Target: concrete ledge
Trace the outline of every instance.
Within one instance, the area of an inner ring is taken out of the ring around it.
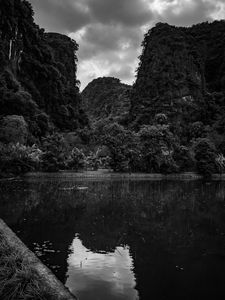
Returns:
[[[4,221],[0,219],[0,232],[5,241],[12,251],[15,251],[19,253],[23,259],[29,266],[37,274],[40,279],[40,284],[48,290],[49,298],[47,299],[62,300],[73,300],[78,299],[69,292],[69,291],[55,276],[36,256],[33,252],[28,249],[25,245],[15,234],[4,222]]]

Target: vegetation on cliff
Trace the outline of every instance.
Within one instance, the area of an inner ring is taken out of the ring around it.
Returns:
[[[129,93],[131,89],[131,86],[121,83],[119,79],[111,77],[104,77],[95,79],[87,85],[87,87],[83,90],[81,94],[83,106],[89,117],[93,121],[107,118],[115,121],[120,122],[127,118],[130,108],[130,100]]]
[[[143,43],[143,49],[137,71],[137,77],[134,86],[125,93],[119,87],[119,80],[112,78],[100,78],[91,82],[82,94],[84,103],[89,114],[92,119],[92,126],[91,131],[85,130],[86,138],[91,145],[107,147],[109,156],[109,165],[116,171],[172,172],[191,171],[197,171],[205,175],[209,175],[215,172],[223,172],[225,165],[225,133],[224,120],[225,116],[224,71],[225,21],[216,21],[212,23],[204,23],[187,28],[171,26],[167,24],[160,23],[146,33]],[[130,107],[129,114],[124,113],[123,107],[119,106],[122,115],[113,109],[117,106],[118,98],[121,105],[128,102]]]
[[[171,26],[167,24],[160,23],[146,33],[142,44],[143,48],[138,68],[136,81],[133,87],[121,83],[119,79],[108,77],[99,78],[92,81],[80,95],[76,76],[77,62],[76,52],[78,48],[77,43],[68,37],[57,33],[46,33],[34,23],[32,8],[28,1],[16,0],[1,0],[0,17],[0,131],[1,162],[0,172],[13,171],[10,166],[14,165],[15,173],[33,170],[56,171],[60,169],[70,169],[77,170],[85,167],[110,167],[116,171],[172,172],[195,171],[208,175],[214,172],[223,172],[225,165],[225,79],[224,75],[225,61],[224,51],[225,41],[225,21],[219,21],[204,23],[187,28]]]
[[[131,116],[137,126],[142,124],[151,123],[154,116],[158,113],[166,113],[171,121],[177,121],[182,123],[182,119],[188,124],[202,117],[201,113],[206,110],[205,107],[208,101],[207,96],[213,96],[213,93],[220,93],[223,98],[224,86],[224,60],[225,58],[223,50],[225,43],[224,33],[225,25],[225,21],[216,21],[212,23],[204,23],[187,28],[171,26],[167,24],[159,23],[153,28],[146,33],[142,46],[143,48],[137,72],[137,78],[133,88]],[[184,119],[188,116],[188,120]]]
[[[2,150],[1,159],[6,159],[4,155],[12,150],[9,156],[7,156],[7,161],[10,162],[10,156],[14,156],[17,145],[29,147],[36,143],[42,149],[42,141],[43,137],[51,135],[55,132],[75,131],[88,124],[88,120],[85,114],[81,108],[81,101],[79,91],[79,83],[76,78],[76,68],[77,60],[76,53],[78,46],[76,42],[68,37],[57,33],[46,33],[34,23],[32,7],[28,1],[16,0],[1,0],[0,13],[0,116],[0,146]],[[0,173],[3,168],[1,164]]]
[[[1,17],[0,32],[1,45],[0,52],[1,61],[0,74],[1,102],[1,115],[12,114],[17,114],[26,117],[31,124],[31,131],[35,137],[40,126],[40,121],[43,126],[43,120],[49,117],[51,122],[61,130],[78,128],[85,118],[80,117],[81,110],[78,83],[76,79],[76,65],[77,59],[75,54],[78,48],[77,43],[66,36],[52,33],[48,35],[34,23],[33,16],[33,11],[29,2],[20,0],[10,1],[2,0],[0,12]],[[42,136],[43,130],[39,130]]]
[[[131,93],[130,125],[133,130],[138,131],[144,126],[154,124],[155,117],[159,114],[164,114],[168,120],[171,132],[176,138],[176,142],[179,148],[188,149],[188,156],[192,156],[195,161],[197,170],[202,173],[210,173],[218,171],[217,165],[219,160],[223,165],[224,160],[225,150],[224,146],[225,134],[224,122],[225,114],[224,106],[225,100],[224,71],[224,64],[225,58],[224,54],[225,38],[224,34],[225,28],[225,21],[216,21],[212,23],[203,23],[187,28],[171,26],[167,24],[159,23],[147,32],[142,43],[143,48],[137,72],[137,77]],[[207,152],[204,158],[203,152]],[[199,163],[202,159],[205,163]],[[178,165],[181,163],[177,160]],[[174,152],[175,157],[177,152]]]

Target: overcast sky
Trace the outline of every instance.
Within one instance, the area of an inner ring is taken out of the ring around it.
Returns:
[[[79,45],[78,58],[78,78],[81,82],[81,89],[85,87],[88,83],[95,78],[103,76],[113,76],[119,78],[123,82],[132,84],[134,80],[135,69],[137,68],[138,60],[137,58],[141,50],[140,46],[144,33],[157,22],[166,22],[170,24],[186,26],[213,19],[221,19],[225,18],[225,0],[29,0],[33,4],[36,22],[47,31],[64,33],[77,41]]]

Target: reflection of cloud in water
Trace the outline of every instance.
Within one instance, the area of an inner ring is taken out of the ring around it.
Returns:
[[[84,247],[80,239],[76,237],[73,242],[71,248],[71,253],[68,259],[68,268],[66,285],[74,294],[78,296],[80,300],[97,299],[101,300],[102,299],[127,299],[131,300],[138,299],[138,293],[135,289],[135,278],[132,270],[133,266],[133,261],[129,252],[129,247],[117,247],[114,252],[108,253],[94,253]]]

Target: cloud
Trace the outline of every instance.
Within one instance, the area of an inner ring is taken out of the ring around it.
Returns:
[[[64,33],[70,36],[76,40],[80,46],[78,53],[78,78],[82,83],[81,87],[84,88],[90,80],[100,76],[112,76],[117,77],[127,83],[132,83],[134,80],[134,72],[137,66],[141,42],[143,40],[144,32],[156,23],[160,21],[179,26],[189,26],[201,22],[218,18],[224,18],[225,14],[225,5],[224,0],[30,0],[34,8],[36,22],[49,31],[54,31]]]
[[[81,28],[91,22],[91,16],[89,11],[88,6],[85,5],[85,1],[67,0],[30,0],[33,6],[35,13],[35,18],[36,22],[46,29],[47,31],[51,31],[55,32],[55,31],[63,33],[68,33],[79,30]]]
[[[118,24],[120,23],[125,25],[134,26],[141,25],[147,22],[152,16],[152,14],[148,7],[146,0],[30,0],[36,12],[35,20],[49,31],[57,30],[61,32],[70,32],[78,30],[87,24],[99,22],[105,24]]]
[[[124,82],[130,83],[130,79],[131,81],[134,77],[134,72],[133,68],[129,64],[125,64],[123,67],[119,66],[118,69],[113,69],[113,70],[109,72],[108,76],[110,76],[114,77],[119,78]]]
[[[103,53],[105,56],[106,52],[112,56],[114,51],[116,55],[120,54],[122,56],[131,49],[136,49],[140,45],[142,38],[142,32],[140,28],[134,28],[124,27],[120,25],[106,25],[99,23],[93,25],[86,26],[85,30],[83,30],[81,34],[80,32],[74,34],[70,34],[71,37],[77,40],[80,45],[80,58],[90,58]]]
[[[105,24],[122,24],[132,26],[142,25],[149,21],[152,17],[152,13],[148,6],[148,2],[144,0],[88,0],[87,2],[90,9],[92,13],[96,20]]]
[[[211,13],[216,9],[216,1],[213,2],[208,0],[169,0],[165,1],[155,0],[154,3],[156,8],[155,15],[155,19],[166,22],[172,25],[183,26],[189,26],[198,23],[206,21],[212,21]],[[157,3],[159,5],[159,9],[157,12]]]
[[[132,82],[134,77],[134,73],[138,55],[138,50],[142,40],[143,34],[142,29],[138,27],[127,27],[120,25],[108,25],[99,23],[94,26],[88,26],[80,32],[70,35],[71,37],[76,39],[80,45],[79,55],[78,76],[81,82],[85,85],[91,80],[100,76],[110,76],[117,77],[128,83]]]

